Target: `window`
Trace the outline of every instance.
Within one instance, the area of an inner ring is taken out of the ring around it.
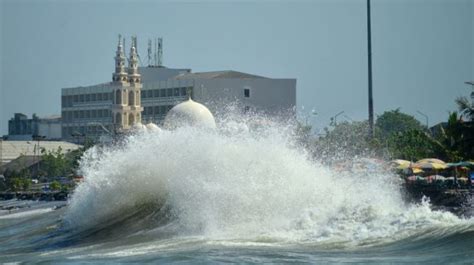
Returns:
[[[174,91],[174,96],[179,96],[180,94],[180,89],[179,88],[175,88]]]
[[[132,106],[137,105],[135,101],[135,94],[132,90],[131,92],[130,90],[129,95],[128,101],[130,106]]]
[[[158,89],[154,89],[153,92],[153,97],[157,98],[158,96],[159,98],[159,90]]]
[[[160,92],[160,97],[166,97],[166,89],[161,89],[159,90]]]
[[[91,94],[91,101],[96,101],[97,99],[97,94]]]
[[[181,89],[180,87],[180,95],[182,96],[186,96],[187,91],[186,93],[186,87],[182,87]]]
[[[167,89],[166,90],[166,95],[167,97],[171,97],[173,94],[173,92],[171,88]]]
[[[250,89],[246,88],[244,90],[244,97],[249,98],[250,96]]]
[[[155,116],[156,114],[160,114],[160,107],[159,106],[155,106],[154,108],[154,112]]]
[[[160,106],[160,112],[158,113],[162,114],[166,114],[167,110],[166,106]]]
[[[102,101],[102,95],[104,94],[100,93],[98,94],[97,95],[97,99],[98,101]]]
[[[120,90],[116,90],[116,93],[115,91],[116,95],[115,104],[122,104],[122,94]]]
[[[75,103],[79,102],[79,96],[78,95],[74,95],[73,98],[73,102]]]

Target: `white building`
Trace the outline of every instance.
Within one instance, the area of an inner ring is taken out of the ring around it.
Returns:
[[[62,131],[63,139],[71,141],[77,140],[81,141],[86,137],[95,139],[104,133],[111,134],[118,130],[125,130],[136,122],[152,122],[160,124],[169,110],[175,105],[187,99],[187,93],[191,93],[193,99],[206,105],[214,113],[218,113],[226,104],[237,103],[240,107],[242,112],[252,111],[261,112],[272,115],[287,115],[295,117],[296,93],[296,79],[275,79],[234,71],[223,71],[192,73],[190,69],[172,69],[160,66],[137,67],[136,55],[133,49],[136,42],[132,40],[132,47],[130,54],[128,73],[125,68],[125,58],[120,40],[115,57],[115,71],[111,82],[85,87],[62,88]]]

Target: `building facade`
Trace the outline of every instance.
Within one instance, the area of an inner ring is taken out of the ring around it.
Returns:
[[[13,118],[10,119],[8,123],[8,134],[7,138],[10,140],[32,140],[36,138],[40,138],[46,140],[58,140],[62,138],[61,120],[61,116],[53,116],[41,118],[34,114],[30,120],[25,114],[19,113],[15,113]]]
[[[135,123],[161,123],[169,110],[175,105],[187,99],[189,92],[193,99],[206,105],[218,117],[222,109],[229,104],[237,104],[242,112],[260,112],[272,115],[280,115],[285,114],[294,117],[296,101],[296,79],[275,79],[234,71],[223,71],[192,73],[190,69],[175,69],[158,66],[138,67],[138,58],[135,47],[136,41],[132,40],[132,47],[130,51],[128,68],[125,68],[126,57],[119,40],[115,57],[115,68],[111,82],[85,87],[62,88],[62,116],[63,120],[62,129],[63,139],[70,141],[79,141],[85,138],[98,139],[101,135],[110,134],[129,129]]]

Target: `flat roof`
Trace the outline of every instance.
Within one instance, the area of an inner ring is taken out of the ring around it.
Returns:
[[[64,154],[76,149],[80,148],[81,146],[69,142],[59,141],[42,141],[38,142],[33,140],[29,141],[4,140],[0,142],[2,154],[1,158],[3,162],[8,162],[17,158],[22,155],[28,156],[32,156],[37,155],[39,151],[38,148],[42,149],[43,148],[47,151],[56,151],[60,146]]]
[[[258,79],[267,78],[265,77],[236,71],[230,70],[225,70],[223,71],[215,71],[205,72],[187,73],[176,76],[175,79]]]

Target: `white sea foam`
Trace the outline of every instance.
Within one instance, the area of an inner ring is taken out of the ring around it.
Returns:
[[[22,210],[22,211],[10,213],[10,211],[2,211],[2,213],[0,216],[0,220],[8,219],[25,218],[33,216],[38,215],[44,214],[50,212],[54,210],[53,208],[44,208],[42,209]]]
[[[269,123],[256,128],[246,122],[233,120],[228,122],[220,122],[218,131],[205,131],[187,127],[173,131],[159,130],[144,130],[128,137],[123,145],[106,149],[94,148],[87,152],[81,167],[86,180],[76,189],[65,216],[66,223],[77,228],[89,228],[111,219],[130,214],[136,208],[147,204],[167,206],[172,222],[179,227],[179,236],[201,236],[214,240],[240,240],[244,242],[279,242],[313,244],[332,242],[353,245],[365,244],[408,237],[421,230],[439,226],[451,226],[474,221],[461,219],[449,213],[432,211],[427,204],[407,205],[403,202],[398,185],[393,181],[396,177],[388,173],[361,172],[348,174],[334,171],[316,161],[311,161],[306,153],[294,143],[290,128],[279,126]]]

